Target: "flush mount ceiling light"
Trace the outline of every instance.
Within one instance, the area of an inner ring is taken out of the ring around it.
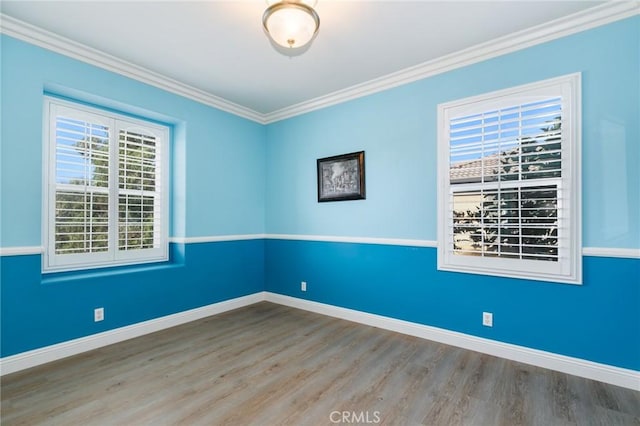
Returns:
[[[267,2],[271,5],[264,12],[262,20],[264,29],[273,41],[278,45],[287,48],[299,48],[304,46],[310,42],[318,31],[320,22],[319,16],[313,8],[316,2],[315,0],[284,0],[277,2]]]

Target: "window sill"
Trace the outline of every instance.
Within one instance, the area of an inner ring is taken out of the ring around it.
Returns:
[[[41,284],[45,285],[82,280],[106,277],[111,277],[120,275],[169,270],[185,267],[184,262],[166,261],[165,262],[141,264],[94,269],[47,273],[42,275]]]

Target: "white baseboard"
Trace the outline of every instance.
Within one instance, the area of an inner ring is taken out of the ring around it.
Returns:
[[[193,309],[115,329],[18,354],[0,359],[0,375],[8,374],[32,367],[78,354],[112,344],[179,325],[203,318],[263,301],[265,297],[264,292],[260,292],[232,299]]]
[[[265,300],[271,302],[351,321],[429,340],[467,349],[503,358],[570,374],[640,391],[640,372],[585,360],[487,339],[416,323],[315,302],[274,293],[265,292]]]
[[[267,301],[413,336],[504,358],[640,391],[640,372],[607,365],[478,337],[434,327],[387,317],[268,292],[259,292],[253,294],[209,305],[151,320],[10,356],[0,359],[0,375],[8,374],[144,335],[263,301]]]

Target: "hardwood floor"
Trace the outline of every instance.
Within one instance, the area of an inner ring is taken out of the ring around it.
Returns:
[[[592,381],[350,322],[264,302],[2,377],[2,425],[272,425],[280,424],[300,425],[365,424],[410,425],[640,425],[640,392]]]

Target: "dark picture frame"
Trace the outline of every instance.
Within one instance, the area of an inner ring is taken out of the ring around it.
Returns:
[[[360,151],[352,153],[317,159],[317,180],[318,202],[338,201],[366,199],[365,184],[365,170],[364,151]]]

